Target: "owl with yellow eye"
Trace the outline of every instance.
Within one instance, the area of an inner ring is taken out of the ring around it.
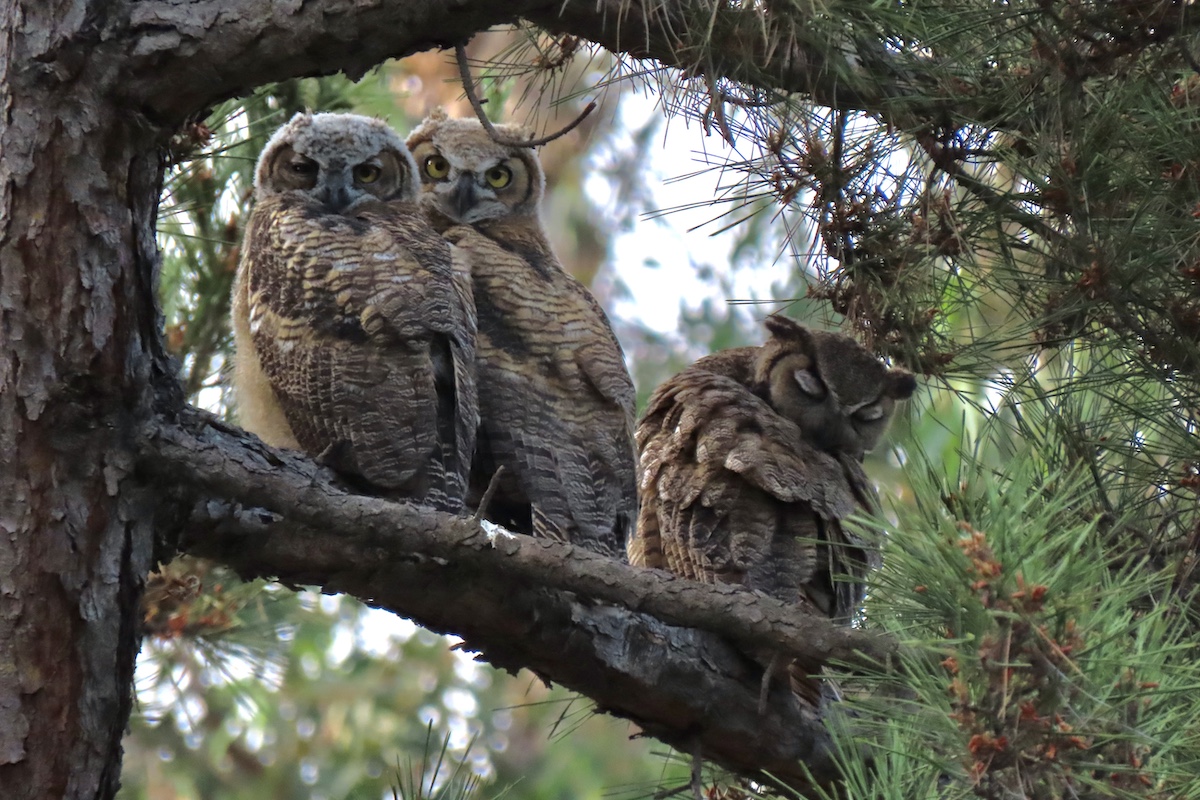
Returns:
[[[484,511],[487,518],[513,530],[572,543],[621,560],[637,517],[636,462],[633,434],[635,394],[620,345],[603,310],[588,290],[562,268],[543,229],[539,211],[546,181],[534,149],[496,142],[476,119],[452,119],[438,109],[413,131],[407,141],[421,179],[420,201],[435,228],[462,253],[469,267],[478,319],[476,358],[480,421],[467,505],[475,505],[495,478],[496,492]],[[497,125],[501,137],[512,142],[530,138],[519,126]]]

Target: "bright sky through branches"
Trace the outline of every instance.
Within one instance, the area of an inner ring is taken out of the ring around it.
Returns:
[[[619,318],[639,321],[645,327],[664,334],[678,330],[680,305],[693,307],[714,296],[714,282],[698,274],[703,267],[711,271],[712,278],[731,278],[733,294],[725,299],[768,297],[771,282],[782,277],[780,264],[765,263],[736,268],[730,262],[736,241],[735,230],[721,231],[729,222],[729,202],[687,207],[721,195],[721,187],[737,179],[719,168],[727,159],[742,159],[715,132],[707,137],[698,124],[675,119],[661,133],[650,151],[652,162],[646,166],[644,182],[652,199],[650,208],[639,214],[632,230],[618,234],[611,251],[614,276],[628,287],[631,296],[612,303],[612,312]],[[632,93],[622,99],[617,123],[621,132],[637,130],[662,113],[656,97]],[[595,172],[586,179],[585,190],[595,205],[615,215],[617,198],[609,182]]]

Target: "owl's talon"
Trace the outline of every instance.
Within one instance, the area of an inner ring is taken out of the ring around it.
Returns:
[[[330,443],[318,454],[314,457],[314,461],[320,465],[338,471],[344,471],[343,467],[345,465],[349,443],[344,440],[340,439]]]

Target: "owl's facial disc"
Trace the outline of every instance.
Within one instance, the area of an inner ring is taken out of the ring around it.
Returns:
[[[457,223],[470,224],[511,216],[515,208],[504,199],[519,190],[517,171],[520,165],[504,155],[471,153],[444,153],[434,142],[424,141],[415,145],[413,150],[429,204],[442,215]]]
[[[271,136],[255,168],[255,192],[258,199],[283,194],[321,205],[335,213],[343,213],[349,205],[360,199],[373,198],[386,201],[402,197],[416,200],[415,165],[402,139],[382,121],[353,114],[299,113]]]
[[[445,177],[440,180],[434,179],[432,189],[436,197],[439,210],[448,217],[458,223],[471,224],[509,215],[510,209],[497,197],[498,191],[488,180],[490,170],[482,175],[472,170],[461,169],[451,163]]]
[[[400,160],[392,153],[385,151],[353,165],[338,161],[331,161],[314,173],[315,186],[314,197],[334,213],[343,213],[356,202],[366,199],[388,200],[395,196],[402,187],[403,172]],[[309,162],[317,169],[316,162]]]

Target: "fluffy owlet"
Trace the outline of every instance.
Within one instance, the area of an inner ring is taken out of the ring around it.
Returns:
[[[489,518],[512,529],[574,543],[620,559],[637,518],[636,467],[633,438],[635,392],[619,344],[603,311],[587,289],[563,270],[542,228],[539,211],[545,178],[532,148],[497,144],[476,119],[451,119],[436,111],[407,138],[424,185],[421,198],[438,230],[467,254],[479,319],[477,363],[481,421],[472,473],[472,498],[478,499],[499,467],[504,467],[495,496],[485,511]],[[498,128],[506,138],[523,138],[521,129],[503,125]]]
[[[478,417],[474,377],[475,315],[468,275],[416,203],[416,166],[402,140],[381,121],[350,114],[299,114],[276,132],[262,152],[255,174],[255,205],[249,219],[233,296],[233,323],[236,345],[235,386],[241,424],[271,444],[303,450],[379,494],[423,501],[449,512],[462,509]]]
[[[765,321],[772,337],[762,346],[731,349],[703,358],[656,389],[637,430],[641,472],[639,529],[628,550],[634,565],[662,568],[693,580],[739,584],[847,624],[862,599],[862,581],[871,562],[869,552],[841,523],[858,508],[874,509],[874,498],[860,462],[884,433],[897,401],[909,397],[916,387],[911,373],[886,367],[853,339],[839,334],[813,331],[778,315]],[[796,693],[812,701],[818,691],[801,665],[788,667]]]

